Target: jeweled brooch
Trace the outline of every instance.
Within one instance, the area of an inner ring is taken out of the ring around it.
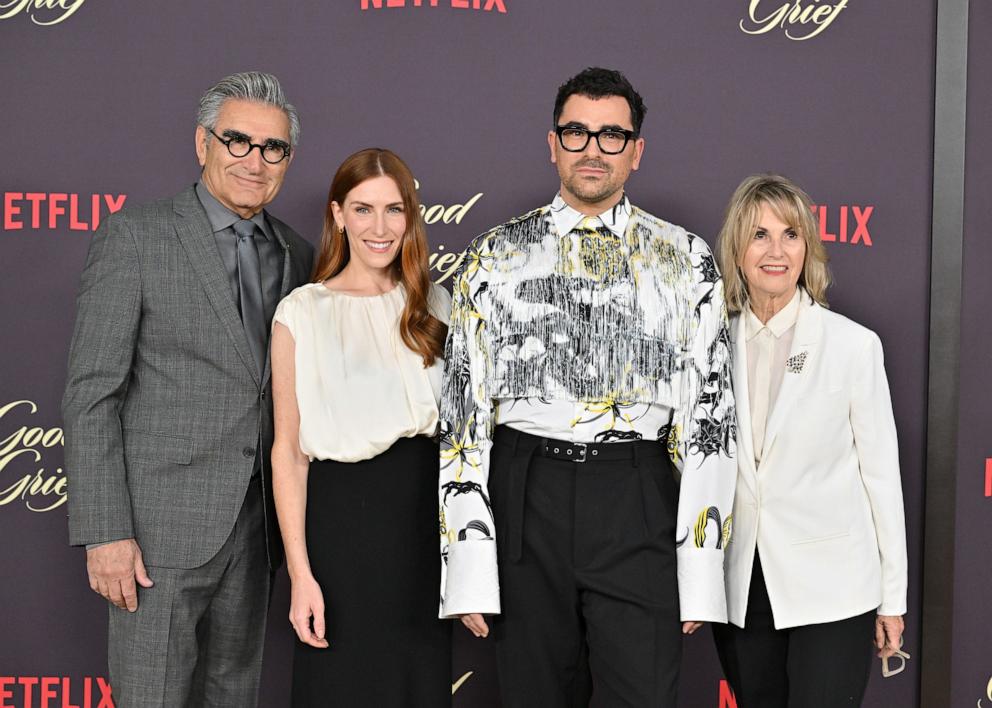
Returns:
[[[786,364],[786,370],[790,373],[796,374],[801,373],[807,358],[807,352],[804,351],[787,359]]]

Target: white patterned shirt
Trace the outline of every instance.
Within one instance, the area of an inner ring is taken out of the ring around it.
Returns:
[[[536,398],[498,399],[496,407],[496,425],[504,425],[536,436],[583,443],[620,442],[645,439],[655,440],[665,433],[664,427],[671,424],[672,411],[670,407],[654,403],[603,400],[589,401],[548,400]],[[551,205],[552,216],[557,232],[567,234],[580,227],[593,228],[604,226],[618,238],[622,238],[629,222],[631,207],[626,195],[613,207],[591,219],[569,206],[558,193]]]
[[[453,285],[453,308],[446,349],[441,409],[441,471],[440,478],[442,574],[441,616],[500,612],[495,532],[487,488],[493,428],[497,422],[510,422],[514,407],[550,400],[564,412],[596,407],[622,411],[669,409],[668,423],[643,436],[664,441],[681,476],[676,538],[680,606],[683,620],[727,621],[722,556],[731,532],[731,512],[737,473],[734,457],[736,426],[730,372],[730,347],[723,285],[705,241],[624,202],[595,221],[572,215],[557,201],[490,230],[470,243]],[[555,414],[551,428],[566,419]]]

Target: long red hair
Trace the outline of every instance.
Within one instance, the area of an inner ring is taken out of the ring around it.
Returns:
[[[351,259],[347,236],[337,228],[332,211],[332,201],[343,206],[348,193],[356,186],[369,179],[387,175],[396,183],[401,195],[407,222],[399,253],[391,265],[395,279],[403,285],[406,293],[406,303],[400,318],[400,333],[405,346],[422,357],[426,368],[442,357],[447,325],[432,316],[428,308],[428,297],[431,285],[428,273],[428,253],[425,227],[421,213],[413,176],[406,164],[394,153],[386,149],[370,148],[358,152],[345,159],[335,174],[328,194],[319,254],[312,276],[312,282],[321,282],[340,273]]]

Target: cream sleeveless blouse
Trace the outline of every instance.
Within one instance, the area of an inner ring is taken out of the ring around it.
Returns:
[[[330,290],[322,284],[310,283],[297,288],[279,303],[272,321],[286,325],[295,342],[295,388],[300,417],[299,445],[303,453],[312,459],[353,462],[372,458],[388,449],[398,438],[435,434],[438,424],[438,411],[443,363],[439,358],[426,370],[421,357],[406,347],[399,333],[399,318],[405,304],[405,291],[402,285],[378,296],[354,296]],[[432,315],[447,325],[451,308],[451,296],[437,284],[431,286],[428,305]]]

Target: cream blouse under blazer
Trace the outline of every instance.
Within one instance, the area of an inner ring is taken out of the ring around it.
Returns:
[[[793,341],[780,391],[767,423],[762,461],[755,465],[748,393],[745,320],[737,315],[730,326],[734,352],[734,387],[738,419],[738,477],[731,539],[726,551],[726,576],[729,622],[743,628],[755,549],[760,555],[776,629],[835,621],[874,610],[887,616],[906,613],[907,563],[904,516],[896,434],[880,339],[872,331],[820,306],[803,293]]]

